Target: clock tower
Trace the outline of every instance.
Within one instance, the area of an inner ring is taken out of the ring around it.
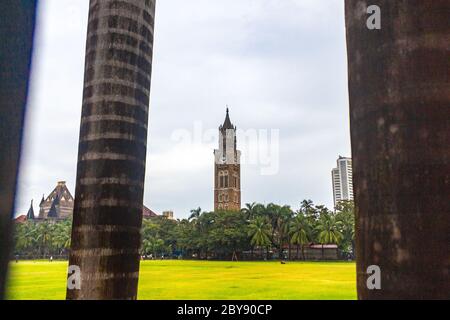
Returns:
[[[241,208],[240,160],[241,152],[237,149],[236,128],[231,122],[228,109],[227,107],[225,121],[219,128],[219,149],[214,150],[215,164],[215,168],[214,172],[215,176],[214,183],[214,210],[220,210],[239,211]]]

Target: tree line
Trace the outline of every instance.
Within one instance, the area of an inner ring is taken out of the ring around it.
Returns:
[[[28,220],[24,223],[16,224],[14,230],[14,243],[15,245],[14,252],[16,256],[31,258],[46,258],[52,256],[57,256],[66,255],[70,247],[72,220],[70,219],[55,221],[48,220],[44,221]]]
[[[305,259],[304,249],[311,244],[337,244],[340,250],[345,256],[352,257],[354,253],[355,220],[353,201],[341,201],[333,212],[322,205],[316,205],[310,200],[304,200],[296,211],[287,206],[283,206],[271,203],[267,205],[256,203],[248,204],[240,211],[228,211],[204,212],[199,208],[192,210],[188,219],[172,220],[160,216],[144,220],[142,226],[142,239],[141,252],[144,257],[165,258],[209,259],[228,260],[245,253],[251,259],[270,259],[274,257],[300,260]],[[14,235],[16,256],[43,257],[67,255],[70,245],[71,220],[35,222],[31,220],[16,226]]]

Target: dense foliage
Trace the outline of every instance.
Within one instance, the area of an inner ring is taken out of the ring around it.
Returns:
[[[36,258],[65,255],[70,247],[70,241],[72,221],[70,220],[36,222],[35,220],[31,220],[24,223],[16,224],[14,233],[15,249],[15,254],[23,257],[32,258]]]
[[[340,203],[334,212],[321,205],[314,205],[312,201],[306,199],[295,212],[288,206],[272,204],[265,205],[254,203],[248,204],[239,212],[224,211],[214,212],[204,212],[199,208],[192,211],[188,219],[175,220],[159,217],[144,220],[142,227],[142,255],[149,257],[174,257],[204,259],[229,259],[244,252],[250,254],[251,258],[269,258],[275,254],[282,258],[283,249],[290,253],[286,248],[295,248],[296,254],[288,257],[295,260],[304,258],[303,249],[310,244],[338,244],[342,252],[353,256],[354,248],[355,220],[353,202],[345,201]],[[16,254],[23,256],[37,257],[47,257],[51,255],[65,255],[70,246],[70,238],[71,220],[55,222],[47,221],[39,222],[29,221],[17,225],[15,233]]]

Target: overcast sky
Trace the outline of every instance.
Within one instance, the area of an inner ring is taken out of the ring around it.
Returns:
[[[231,120],[243,132],[238,135],[238,145],[245,159],[252,150],[268,151],[263,147],[267,140],[270,153],[242,165],[242,203],[253,202],[288,204],[297,209],[301,200],[306,199],[332,207],[331,169],[335,166],[338,155],[350,156],[350,148],[344,14],[344,0],[158,0],[156,11],[155,39],[150,108],[147,166],[144,203],[155,211],[174,210],[176,218],[187,217],[191,208],[213,209],[213,150],[219,143],[210,137],[224,120],[226,104],[230,107]],[[35,199],[35,213],[42,194],[48,195],[59,180],[66,180],[72,194],[75,188],[76,165],[83,82],[83,72],[88,10],[88,0],[41,0],[40,4],[27,121],[25,144],[20,175],[17,214],[26,214],[31,199]],[[247,141],[242,135],[258,131],[258,140]],[[275,170],[265,170],[269,159]],[[185,139],[187,133],[192,133],[192,142]]]

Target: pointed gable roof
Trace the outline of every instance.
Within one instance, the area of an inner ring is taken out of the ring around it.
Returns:
[[[31,204],[26,216],[27,220],[34,220],[35,218],[33,206],[33,200],[31,200]]]
[[[45,200],[44,202],[54,201],[54,200],[58,199],[56,204],[60,204],[58,203],[62,200],[66,200],[73,201],[73,197],[67,187],[65,181],[59,181],[57,185]],[[41,202],[42,206],[43,202]]]
[[[229,110],[227,107],[226,112],[226,117],[224,122],[222,126],[222,129],[226,129],[224,130],[230,129],[234,129],[234,127],[231,122],[229,114]]]

